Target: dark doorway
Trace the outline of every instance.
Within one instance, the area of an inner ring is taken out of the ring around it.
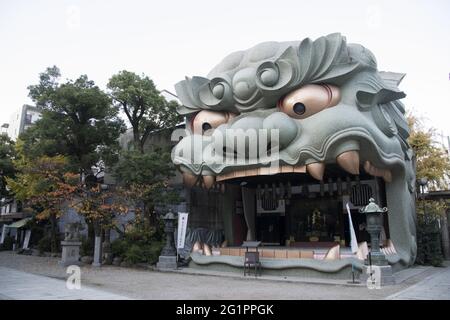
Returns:
[[[283,245],[285,237],[285,217],[280,215],[279,213],[271,213],[269,214],[262,214],[257,217],[257,227],[256,225],[257,233],[257,239],[266,245]]]

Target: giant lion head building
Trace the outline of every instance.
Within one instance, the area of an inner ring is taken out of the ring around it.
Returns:
[[[193,266],[227,269],[242,268],[242,242],[246,240],[261,241],[260,253],[263,269],[270,273],[284,274],[298,273],[346,275],[351,266],[362,266],[369,242],[366,217],[357,210],[368,204],[370,198],[389,209],[381,234],[382,249],[391,265],[396,269],[412,265],[416,256],[414,155],[407,141],[409,131],[401,99],[406,95],[398,88],[404,74],[378,70],[375,55],[361,44],[349,44],[341,34],[335,33],[313,40],[308,38],[290,42],[263,42],[249,49],[230,53],[205,76],[188,77],[176,84],[176,91],[181,103],[178,112],[186,117],[186,131],[173,150],[173,162],[181,171],[189,192],[190,231],[199,228],[210,235],[193,238],[189,251]],[[359,246],[358,255],[350,251],[351,226],[345,204],[351,208],[352,223]]]

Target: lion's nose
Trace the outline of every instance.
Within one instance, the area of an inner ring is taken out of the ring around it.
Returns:
[[[283,149],[289,145],[297,136],[300,132],[300,128],[298,123],[290,117],[284,113],[280,112],[275,112],[263,120],[263,128],[271,132],[274,130],[278,131],[279,148]]]
[[[297,122],[284,113],[280,112],[275,112],[265,118],[254,116],[249,116],[238,120],[229,128],[225,125],[220,126],[214,131],[213,135],[214,151],[231,155],[234,154],[239,157],[246,157],[251,158],[256,157],[255,152],[263,153],[276,150],[281,150],[287,147],[297,136],[300,132],[300,126]]]

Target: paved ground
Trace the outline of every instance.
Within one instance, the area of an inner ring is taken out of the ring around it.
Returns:
[[[90,288],[83,286],[79,289],[67,289],[65,281],[15,270],[7,268],[0,267],[0,299],[29,300],[76,300],[80,299],[87,300],[118,300],[129,299],[127,297],[111,293],[106,291]]]
[[[450,268],[448,267],[439,272],[429,276],[416,284],[388,297],[387,299],[400,300],[439,300],[437,299],[446,300],[450,300]]]
[[[98,268],[87,266],[81,268],[82,291],[65,289],[66,270],[57,264],[58,258],[27,256],[6,252],[0,252],[0,298],[27,299],[120,299],[124,298],[141,299],[168,299],[172,300],[191,299],[205,300],[210,299],[347,299],[420,299],[423,292],[428,292],[422,297],[427,299],[450,298],[449,286],[450,268],[417,267],[398,274],[399,285],[370,290],[362,285],[345,285],[341,283],[326,282],[292,278],[286,279],[273,277],[260,279],[244,278],[239,275],[225,275],[217,276],[209,275],[189,274],[185,268],[184,273],[167,273],[109,266]]]

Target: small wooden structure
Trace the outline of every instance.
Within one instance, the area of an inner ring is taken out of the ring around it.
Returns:
[[[254,268],[254,274],[256,278],[258,274],[261,275],[261,264],[259,258],[259,253],[258,248],[261,244],[261,241],[244,241],[241,247],[245,247],[246,249],[244,257],[244,276],[251,272],[249,271]],[[254,249],[256,250],[249,251],[249,248]]]

